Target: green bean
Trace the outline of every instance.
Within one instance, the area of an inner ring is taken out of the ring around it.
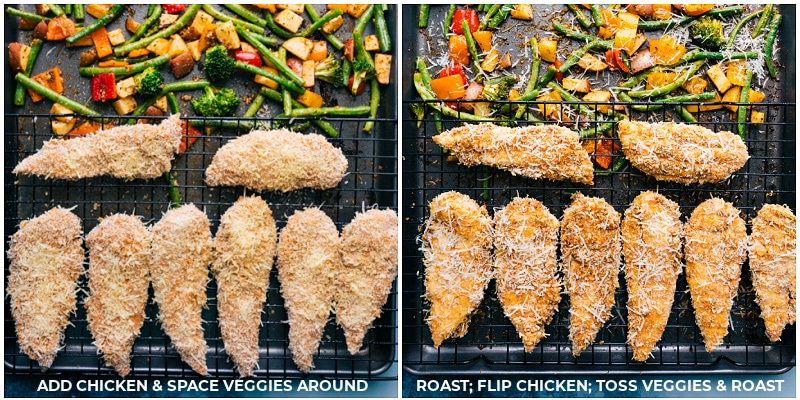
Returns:
[[[769,26],[769,30],[766,37],[765,46],[765,60],[770,75],[773,79],[776,78],[776,73],[773,56],[773,48],[777,33],[781,23],[782,17],[781,13],[775,12]]]
[[[535,91],[538,78],[539,68],[539,60],[538,43],[537,39],[534,37],[530,39],[531,53],[531,73],[525,90],[522,96],[529,96]],[[514,119],[520,119],[527,109],[527,105],[520,105],[517,110]]]
[[[336,116],[343,117],[360,116],[368,114],[370,111],[370,106],[341,107],[337,106],[335,107],[303,108],[299,109],[292,109],[291,113],[287,115],[292,118],[307,117]]]
[[[602,16],[601,10],[599,4],[591,4],[591,12],[594,22],[597,27],[601,27],[605,26],[605,22]]]
[[[595,137],[599,134],[604,133],[612,129],[613,125],[617,122],[607,122],[602,124],[596,124],[594,127],[580,130],[578,131],[580,138],[588,138]]]
[[[167,171],[162,175],[167,182],[169,186],[168,195],[172,208],[179,208],[182,201],[182,198],[176,181],[169,171]]]
[[[307,90],[301,85],[299,85],[287,79],[280,75],[271,72],[248,63],[236,60],[235,65],[236,68],[244,71],[263,76],[278,83],[282,87],[298,94],[303,94]]]
[[[371,95],[370,100],[370,105],[369,118],[366,122],[364,126],[363,131],[368,132],[372,131],[377,114],[380,102],[380,88],[376,78],[370,79],[370,91]]]
[[[716,93],[712,92],[704,92],[704,93],[680,95],[678,96],[665,97],[665,98],[656,100],[655,103],[686,102],[710,100],[716,98]],[[664,104],[652,104],[642,105],[638,104],[631,107],[635,110],[641,112],[654,111],[664,108]]]
[[[73,44],[79,40],[95,31],[111,22],[121,14],[125,7],[121,4],[114,4],[106,14],[91,23],[71,36],[66,38],[67,44]]]
[[[740,29],[748,22],[755,17],[759,15],[763,15],[764,8],[763,8],[755,12],[754,12],[743,18],[737,23],[729,34],[729,38],[726,44],[726,48],[731,48]]]
[[[679,105],[675,105],[674,108],[685,122],[693,123],[697,123],[698,122],[696,118],[684,107]]]
[[[614,40],[602,40],[597,37],[567,28],[557,21],[553,21],[552,24],[554,30],[568,37],[579,40],[584,42],[588,42],[597,41],[598,47],[602,49],[607,50],[614,48]]]
[[[672,83],[655,89],[640,91],[632,91],[627,94],[632,98],[654,97],[669,93],[683,85],[686,81],[698,71],[701,66],[705,64],[705,60],[694,62],[687,71],[682,74],[678,79]]]
[[[315,21],[306,29],[294,36],[301,37],[307,37],[313,34],[317,30],[325,24],[330,21],[342,15],[343,11],[340,9],[336,9],[328,12],[322,18]]]
[[[333,137],[338,137],[338,133],[334,127],[327,121],[316,119],[312,120],[312,122],[325,132],[328,136]],[[278,102],[282,102],[282,97],[280,93],[272,89],[264,87],[260,89],[259,93],[263,93],[266,97],[274,101]],[[304,106],[296,101],[292,99],[292,108],[295,109],[304,108]]]
[[[672,27],[685,25],[699,18],[699,16],[687,16],[685,17],[676,18],[665,20],[646,20],[640,19],[638,23],[638,29],[645,31],[663,30]],[[742,6],[733,6],[716,9],[713,9],[703,14],[705,16],[727,16],[742,13],[744,9]]]
[[[420,8],[418,18],[418,27],[421,28],[426,28],[428,23],[430,8],[430,6],[426,4],[422,4],[424,5],[420,5]]]
[[[166,98],[169,106],[172,113],[176,114],[180,113],[180,105],[176,95],[172,92],[168,92],[166,95]]]
[[[62,95],[26,76],[22,73],[17,73],[15,79],[24,86],[54,102],[58,103],[77,113],[84,115],[100,115],[100,113]]]
[[[371,4],[362,15],[357,19],[352,32],[354,56],[359,60],[369,60],[366,56],[366,51],[364,48],[364,42],[362,38],[363,33],[374,12],[375,6]]]
[[[310,120],[301,120],[303,121],[293,122],[288,125],[288,129],[294,132],[302,132],[306,130],[310,125]],[[278,119],[290,119],[284,114],[279,114],[274,117],[273,124],[274,127],[282,127],[284,124]]]
[[[376,33],[378,37],[380,49],[381,52],[386,53],[391,50],[391,39],[389,31],[382,7],[377,7],[373,13],[373,17]]]
[[[577,5],[573,4],[566,4],[567,8],[574,14],[576,19],[581,26],[585,29],[589,29],[592,25],[592,21],[581,11]]]
[[[477,47],[474,39],[469,29],[468,22],[462,19],[461,24],[465,38],[468,50],[471,57],[476,68],[476,73],[481,71],[479,56],[477,51]]]
[[[443,35],[445,39],[448,39],[449,31],[456,8],[456,4],[450,4],[447,13],[444,20],[443,27]]]
[[[65,16],[66,15],[70,15],[72,14],[73,6],[72,4],[65,4],[63,9],[64,9]]]
[[[515,8],[514,4],[504,4],[498,11],[489,21],[486,27],[491,30],[497,29],[500,24],[507,18],[510,12]]]
[[[157,67],[169,61],[171,56],[167,53],[160,56],[138,63],[125,66],[115,67],[83,67],[79,68],[80,75],[90,77],[106,73],[113,73],[117,76],[123,76],[130,75],[141,72],[148,67]]]
[[[36,59],[42,47],[43,43],[42,39],[34,38],[31,43],[30,49],[31,48],[27,63],[24,71],[21,72],[24,76],[29,77],[30,76]],[[19,82],[17,82],[14,99],[14,104],[18,106],[23,106],[25,102],[25,95],[26,91],[24,86]]]
[[[266,96],[259,90],[256,95],[251,102],[249,106],[242,116],[244,118],[248,118],[255,117],[262,106]],[[285,89],[284,92],[289,93]]]
[[[488,166],[484,165],[480,165],[480,176],[479,181],[481,181],[481,185],[483,189],[482,194],[483,200],[488,200],[489,196],[489,177],[490,179],[489,173]]]
[[[488,6],[488,7],[487,11],[479,25],[479,30],[485,30],[488,25],[489,22],[499,10],[501,6],[500,4],[493,4],[495,5]]]
[[[25,12],[11,7],[7,7],[6,12],[11,15],[30,20],[35,21],[41,21],[50,22],[51,18],[43,16],[36,14]]]
[[[293,33],[286,30],[276,24],[272,16],[269,11],[265,11],[264,16],[265,16],[266,26],[268,28],[277,36],[283,39],[291,39],[294,35]]]
[[[123,45],[128,43],[132,43],[138,40],[146,34],[150,27],[154,26],[154,24],[158,22],[161,15],[162,15],[163,11],[162,7],[157,5],[154,9],[152,13],[140,25],[135,32]]]
[[[218,20],[225,22],[231,21],[235,26],[240,26],[256,33],[262,36],[266,32],[264,28],[255,24],[237,19],[222,13],[221,11],[215,8],[210,4],[203,4],[202,9],[211,16]],[[273,45],[277,45],[277,41]]]
[[[763,11],[760,18],[757,23],[752,32],[751,37],[756,38],[766,26],[770,19],[772,15],[774,8],[774,4],[768,4],[759,11]]]
[[[416,62],[417,71],[421,74],[421,78],[424,85],[427,91],[432,92],[432,88],[430,86],[430,82],[432,78],[423,59],[421,57],[417,57]],[[442,133],[443,129],[442,114],[438,111],[433,111],[434,124],[438,133]]]
[[[448,116],[453,118],[474,121],[479,121],[494,120],[494,118],[488,117],[480,117],[469,113],[457,111],[445,106],[440,106],[429,102],[427,105],[435,110],[439,111]],[[429,89],[430,83],[425,84],[421,73],[417,72],[413,77],[415,86],[420,96],[423,100],[430,101],[437,100],[436,95]]]
[[[227,3],[222,5],[227,8],[231,11],[240,16],[251,23],[252,23],[263,28],[266,26],[266,21],[254,13],[248,10],[239,4]]]
[[[712,60],[733,59],[754,59],[758,57],[758,52],[735,52],[731,53],[713,52],[701,52],[695,49],[688,52],[676,63],[669,65],[658,65],[638,73],[622,83],[617,87],[631,89],[645,80],[650,73],[673,68],[690,61],[696,61],[712,59]]]
[[[595,171],[595,176],[609,176],[611,173],[616,172],[623,166],[626,160],[625,156],[621,154],[621,155],[616,156],[617,158],[616,162],[611,166],[607,170]]]
[[[74,6],[73,15],[75,20],[78,21],[84,20],[85,16],[84,4],[77,4]]]
[[[284,88],[282,88],[281,94],[282,92],[283,113],[286,115],[291,115],[292,109],[292,100],[291,93],[288,89]]]
[[[186,80],[182,81],[172,82],[164,85],[160,93],[142,102],[130,115],[135,117],[143,115],[147,108],[152,105],[162,97],[174,92],[185,91],[200,90],[210,85],[210,83],[206,80]],[[134,120],[129,120],[128,124],[136,122]]]
[[[746,136],[746,128],[747,108],[747,104],[740,104],[737,108],[737,116],[738,122],[737,126],[738,132],[740,137],[744,140]],[[744,84],[742,87],[739,99],[739,103],[747,103],[752,81],[753,73],[751,70],[747,70]]]
[[[253,35],[241,27],[236,26],[237,33],[259,51],[259,53],[267,59],[270,63],[274,65],[277,70],[288,77],[293,82],[300,86],[304,85],[304,80],[287,66],[285,62],[280,62],[270,50],[265,47],[265,45],[253,37]],[[298,92],[302,94],[305,90]]]
[[[335,49],[340,50],[344,48],[344,43],[340,40],[333,34],[325,33],[323,29],[322,34]],[[317,13],[312,4],[306,4],[305,7],[307,13],[313,22],[319,21],[320,17]]]
[[[59,17],[63,17],[65,16],[65,12],[64,11],[59,5],[55,4],[45,4],[55,16]]]
[[[596,39],[591,41],[582,47],[572,52],[562,65],[557,69],[553,66],[550,67],[540,81],[536,85],[537,88],[541,88],[553,79],[557,73],[565,73],[574,65],[590,50],[603,46],[602,41]]]
[[[350,61],[349,62],[345,56],[342,61],[342,86],[348,86],[350,75],[351,77],[352,64]]]
[[[562,86],[555,82],[548,82],[547,87],[553,90],[559,94],[564,101],[572,103],[578,108],[579,112],[586,115],[592,119],[596,119],[596,112],[588,106],[582,103],[581,100],[574,96],[568,91],[563,88]]]
[[[191,4],[184,12],[182,16],[177,19],[175,23],[153,35],[139,40],[138,41],[122,45],[114,48],[114,52],[117,56],[121,56],[130,52],[147,46],[157,39],[168,37],[178,32],[191,22],[199,9],[201,8],[201,4]]]

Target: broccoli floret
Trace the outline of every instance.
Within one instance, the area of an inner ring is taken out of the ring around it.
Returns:
[[[689,31],[692,41],[698,45],[707,49],[716,51],[723,47],[726,43],[726,39],[724,33],[722,23],[718,20],[708,16],[702,16],[696,23],[690,26]]]
[[[336,87],[342,86],[342,72],[341,67],[335,56],[331,55],[316,65],[315,70],[315,78],[332,84]]]
[[[353,95],[357,94],[358,89],[363,81],[366,81],[374,77],[376,72],[374,68],[368,61],[364,60],[358,60],[353,63],[353,82],[351,86],[351,91]]]
[[[211,83],[217,83],[224,82],[232,76],[235,70],[235,59],[229,56],[227,48],[222,45],[217,45],[206,51],[205,58],[204,68],[206,75]]]
[[[489,83],[483,87],[482,95],[485,100],[493,101],[502,100],[507,100],[510,92],[510,83],[503,81],[493,83]]]
[[[192,106],[196,114],[201,116],[218,117],[230,116],[234,114],[238,107],[240,102],[239,98],[232,89],[224,88],[217,91],[207,86],[203,95],[191,101]]]
[[[163,74],[153,67],[148,67],[141,73],[135,76],[134,79],[138,92],[143,96],[148,97],[154,96],[160,93],[162,89],[164,81]]]

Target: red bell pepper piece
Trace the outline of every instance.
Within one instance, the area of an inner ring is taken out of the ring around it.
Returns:
[[[607,65],[609,65],[609,69],[614,70],[620,70],[623,72],[631,72],[623,60],[620,49],[612,49],[605,52]]]
[[[466,86],[468,82],[468,79],[463,68],[461,64],[453,64],[447,67],[446,67],[439,73],[439,77],[441,78],[454,75],[460,75],[462,78],[463,85]]]
[[[162,7],[164,11],[165,12],[169,14],[175,14],[183,11],[187,8],[185,4],[163,4]]]
[[[237,50],[235,53],[235,59],[258,67],[262,67],[262,62],[261,57],[257,54],[249,51]]]
[[[200,131],[194,127],[187,121],[183,121],[182,131],[186,135],[182,137],[179,148],[179,153],[185,153],[195,142],[201,135]]]
[[[91,87],[92,99],[95,101],[100,101],[113,100],[117,98],[115,86],[115,76],[112,72],[98,75],[91,78]]]
[[[478,30],[480,23],[477,11],[469,9],[465,9],[459,8],[454,13],[450,29],[454,34],[463,35],[464,33],[462,27],[462,21],[466,20],[467,21],[470,32],[474,32]]]
[[[360,83],[358,89],[357,87],[356,95],[360,95],[365,91],[366,87],[366,81],[362,80]],[[351,94],[353,91],[354,78],[351,75],[348,81],[348,88]]]

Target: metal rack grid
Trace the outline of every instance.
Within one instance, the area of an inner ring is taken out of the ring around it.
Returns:
[[[796,364],[796,325],[786,326],[781,342],[769,343],[766,339],[747,264],[743,266],[741,283],[731,314],[731,329],[721,348],[713,354],[706,353],[697,327],[684,274],[680,276],[668,325],[650,360],[646,364],[632,361],[632,352],[626,346],[626,291],[622,272],[611,318],[602,328],[593,344],[577,358],[572,356],[569,335],[569,301],[564,295],[552,321],[546,328],[547,337],[530,353],[525,353],[516,331],[504,314],[495,293],[494,281],[486,289],[484,300],[472,317],[468,333],[461,339],[450,339],[435,350],[425,318],[429,305],[424,298],[424,269],[419,242],[424,224],[429,215],[428,204],[438,194],[452,189],[466,194],[486,207],[490,214],[509,203],[516,196],[537,198],[559,219],[574,192],[604,198],[621,214],[642,190],[655,190],[680,204],[683,222],[699,203],[711,197],[719,197],[734,204],[742,213],[748,224],[762,206],[768,203],[786,204],[796,211],[795,103],[754,104],[753,109],[765,112],[767,123],[760,125],[748,125],[747,143],[750,158],[746,165],[729,179],[721,183],[689,186],[655,181],[626,163],[617,172],[597,173],[592,186],[517,177],[496,168],[462,166],[452,161],[430,138],[437,133],[432,119],[423,120],[420,130],[408,111],[411,100],[404,103],[403,178],[403,364],[405,370],[416,374],[451,373],[465,374],[550,372],[557,373],[623,372],[660,373],[721,373],[784,372]],[[711,129],[736,131],[736,123],[718,113],[698,123]],[[678,121],[668,107],[661,111],[646,113],[631,112],[631,120]],[[444,130],[464,122],[444,117]],[[608,136],[616,137],[615,126]],[[590,128],[604,122],[590,122]],[[601,138],[586,138],[596,143]]]
[[[8,238],[17,230],[21,221],[39,215],[57,205],[71,208],[82,219],[84,235],[96,226],[100,217],[122,212],[141,216],[146,223],[155,222],[170,207],[166,179],[124,181],[106,177],[72,181],[48,180],[37,177],[17,177],[10,172],[19,161],[31,154],[50,138],[50,115],[5,114],[5,244],[8,251]],[[376,118],[372,134],[361,133],[366,119],[328,119],[341,134],[339,138],[329,138],[330,142],[344,152],[349,162],[348,173],[337,188],[323,191],[307,189],[287,193],[265,192],[260,194],[270,206],[280,230],[293,212],[304,207],[319,207],[331,217],[340,230],[360,211],[373,207],[397,209],[397,122],[395,118]],[[331,317],[325,330],[312,374],[334,379],[397,379],[384,372],[397,363],[397,290],[395,284],[381,315],[367,334],[361,351],[353,357],[348,353],[342,331]],[[177,156],[172,169],[185,203],[192,202],[207,213],[214,234],[221,216],[238,197],[249,192],[239,187],[209,187],[204,184],[204,173],[218,147],[249,129],[240,128],[222,130],[202,136],[186,154]],[[277,279],[277,271],[273,267],[259,335],[260,358],[256,376],[270,378],[301,378],[305,375],[296,368],[288,348],[288,326]],[[156,321],[157,307],[150,301],[146,309],[147,318],[133,349],[131,376],[193,377],[197,375],[182,362]],[[51,372],[81,372],[99,376],[117,376],[98,355],[86,322],[86,313],[82,305],[87,285],[85,276],[80,283],[79,306],[66,331],[66,340],[52,367]],[[205,334],[209,347],[207,360],[211,376],[236,376],[222,343],[216,314],[215,283],[212,279],[208,286],[208,307],[203,313]],[[5,298],[5,318],[4,357],[6,374],[37,374],[40,367],[19,351],[8,297]],[[255,123],[272,123],[276,120],[258,118]],[[5,275],[7,281],[9,261],[5,260]]]

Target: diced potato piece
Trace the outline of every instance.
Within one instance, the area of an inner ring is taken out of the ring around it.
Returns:
[[[348,4],[347,6],[346,13],[350,15],[355,18],[358,18],[369,8],[370,4]]]
[[[367,51],[378,51],[380,48],[380,46],[378,38],[376,34],[372,34],[374,35],[369,35],[364,38],[364,49]]]
[[[310,90],[306,90],[303,94],[298,96],[296,100],[301,104],[309,108],[319,108],[324,105],[324,101],[322,97],[318,94]]]
[[[114,108],[118,115],[126,115],[130,113],[136,109],[138,105],[134,97],[128,97],[119,99],[112,104]]]
[[[710,104],[708,105],[702,104],[698,106],[696,105],[688,105],[684,106],[688,111],[693,113],[718,110],[722,108],[722,104]],[[715,98],[707,101],[701,101],[704,103],[719,103],[721,100],[721,98],[717,92],[713,92],[715,93]]]
[[[474,40],[477,44],[482,52],[487,52],[491,50],[493,46],[492,45],[492,31],[477,31],[472,34]]]
[[[23,72],[26,70],[27,66],[30,56],[31,51],[31,47],[20,43],[15,42],[8,45],[8,51],[9,63],[13,72]]]
[[[87,4],[85,12],[95,18],[100,18],[107,14],[110,10],[113,5],[111,4]]]
[[[201,34],[205,31],[205,27],[213,23],[214,19],[212,16],[200,9],[195,16],[191,24],[185,29],[181,31],[181,35],[184,40],[190,40],[188,41],[199,39]]]
[[[278,89],[280,85],[276,82],[261,75],[255,75],[254,82],[255,82],[261,85],[266,86],[272,89]],[[279,76],[279,72],[274,68],[266,66],[262,66],[261,68],[274,74]]]
[[[168,105],[168,101],[166,96],[161,96],[154,104],[154,106],[163,112],[167,112]]]
[[[50,114],[58,115],[54,117],[55,120],[63,122],[74,122],[75,118],[74,115],[74,111],[58,103],[53,103],[53,104],[50,110]],[[59,115],[61,114],[70,114],[68,115]]]
[[[121,80],[116,83],[116,92],[118,97],[122,98],[129,97],[137,93],[137,88],[134,77],[131,77]]]
[[[473,104],[473,114],[477,116],[484,117],[490,117],[493,112],[490,102],[478,102]]]
[[[562,84],[563,88],[570,91],[574,91],[584,93],[588,93],[590,90],[590,82],[586,79],[562,78]]]
[[[313,48],[314,44],[312,40],[306,38],[300,37],[295,37],[287,40],[283,42],[282,47],[286,49],[286,50],[299,58],[304,61],[308,59]]]
[[[255,54],[259,54],[258,50],[254,47],[248,43],[244,41],[241,41],[240,48],[241,51],[255,53]]]
[[[148,51],[152,52],[158,56],[168,53],[170,48],[171,43],[168,39],[162,38],[158,38],[152,42],[146,47]]]
[[[531,4],[515,4],[513,9],[510,13],[510,17],[512,18],[529,21],[533,19],[533,12]]]
[[[141,24],[138,22],[130,18],[128,18],[127,20],[126,18],[125,28],[132,34],[136,32]]]
[[[195,62],[200,61],[202,55],[202,51],[199,50],[199,40],[197,40],[186,43],[188,49],[191,54],[193,59]]]
[[[538,44],[539,55],[542,60],[552,63],[555,62],[557,55],[557,49],[558,39],[553,37],[547,37],[540,40]]]
[[[695,76],[686,81],[681,87],[690,94],[698,94],[704,92],[708,84],[706,80],[699,76]]]
[[[214,45],[217,41],[216,32],[217,24],[208,24],[199,39],[198,45],[198,49],[202,52]]]
[[[561,117],[561,104],[538,104],[541,113],[546,117],[553,120],[559,120]],[[562,100],[561,96],[555,91],[551,91],[544,95],[538,97],[535,101],[542,102],[561,102]]]
[[[637,30],[632,28],[621,28],[616,31],[614,42],[614,47],[624,50],[629,54],[633,54],[636,47],[637,41]]]
[[[171,39],[171,43],[168,51],[170,58],[174,58],[184,53],[189,52],[189,49],[187,45],[181,37],[181,36],[177,35],[172,35]]]
[[[67,48],[76,47],[85,47],[94,45],[91,35],[88,35],[71,44],[65,42],[65,44]],[[76,32],[78,32],[82,29],[84,28],[80,27],[76,27]]]
[[[302,14],[304,10],[304,5],[301,3],[296,3],[294,4],[277,4],[275,5],[277,9],[281,9],[282,10],[287,9],[293,12],[298,14]]]
[[[611,98],[611,92],[606,90],[595,90],[586,94],[582,99],[583,101],[591,103],[593,102],[602,103],[608,102]],[[607,113],[610,109],[611,106],[607,104],[597,104],[596,106],[597,110],[603,113]],[[589,103],[588,107],[594,109],[595,105]]]
[[[765,114],[762,112],[756,111],[752,111],[751,114],[751,120],[750,118],[751,123],[755,123],[757,124],[764,123],[765,119]]]
[[[739,60],[730,60],[727,65],[727,70],[726,77],[733,85],[737,85],[742,86],[745,84],[746,74],[746,60],[743,59]]]
[[[324,24],[322,28],[321,27],[322,31],[326,33],[331,34],[335,32],[343,25],[344,21],[343,17],[341,15]]]
[[[313,46],[311,52],[309,56],[309,60],[320,62],[327,58],[328,54],[327,41],[314,41]]]
[[[391,75],[392,57],[393,56],[381,53],[376,53],[374,60],[375,61],[376,77],[379,83],[384,84],[389,84]]]
[[[51,127],[52,133],[58,136],[63,136],[70,132],[73,128],[77,121],[77,120],[73,118],[69,121],[61,121],[55,120],[51,121]]]
[[[635,14],[627,12],[619,12],[617,16],[618,24],[619,29],[638,29],[638,24],[640,17]]]
[[[740,86],[733,86],[727,91],[726,91],[722,98],[722,102],[740,102],[741,88]],[[737,112],[738,106],[734,104],[726,104],[723,106],[733,112]]]
[[[596,57],[589,53],[585,53],[577,63],[580,67],[585,69],[589,71],[596,72],[605,70],[609,66]]]
[[[164,13],[160,16],[159,21],[159,27],[160,29],[164,29],[172,25],[177,21],[179,17],[177,14],[172,14]]]
[[[630,49],[625,49],[626,53],[630,56],[633,56],[646,41],[647,43],[647,38],[644,34],[640,33],[638,33],[634,38],[634,43],[632,47],[631,47],[629,52],[628,50]]]
[[[282,27],[289,31],[293,33],[297,33],[299,29],[303,22],[303,18],[297,14],[287,9],[286,9],[278,13],[274,18],[275,22]]]
[[[108,37],[110,42],[112,46],[116,46],[121,44],[125,42],[126,38],[125,38],[121,28],[120,28],[110,31],[107,32]]]
[[[216,37],[220,44],[224,45],[228,49],[240,49],[240,39],[238,35],[232,22],[228,21],[224,23],[217,26],[215,30]]]
[[[37,14],[42,15],[47,15],[50,11],[50,7],[46,4],[36,4],[35,6]]]
[[[719,92],[724,93],[728,91],[733,84],[727,79],[726,75],[722,70],[720,64],[716,64],[710,67],[709,67],[706,73],[711,80],[714,84]]]
[[[480,66],[483,71],[489,72],[493,72],[497,66],[500,60],[499,54],[498,50],[493,48],[489,52],[484,59]]]
[[[313,87],[315,84],[315,75],[314,77],[316,62],[312,60],[307,60],[302,62],[302,73],[301,77],[303,78],[304,82],[304,87],[309,88]]]

